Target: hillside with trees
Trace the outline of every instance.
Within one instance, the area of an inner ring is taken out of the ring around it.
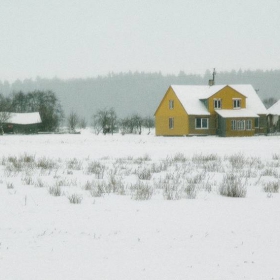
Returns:
[[[18,80],[12,83],[5,81],[0,81],[0,93],[7,97],[11,97],[16,93],[21,91],[25,93],[36,91],[53,91],[60,102],[65,115],[69,115],[72,112],[76,112],[80,117],[90,121],[93,114],[102,108],[114,108],[120,119],[133,114],[137,114],[143,117],[152,116],[169,85],[173,84],[200,85],[208,84],[208,80],[212,77],[211,70],[207,70],[204,75],[186,74],[182,71],[177,75],[163,75],[160,73],[146,73],[140,72],[118,73],[120,74],[111,73],[106,76],[101,76],[83,79],[72,79],[64,80],[56,78],[48,79],[38,77],[35,79],[26,79],[22,81]],[[280,98],[280,70],[262,71],[263,70],[252,71],[248,70],[244,71],[240,70],[239,71],[221,72],[218,71],[216,77],[216,84],[252,84],[257,91],[262,100],[272,98],[272,101]]]

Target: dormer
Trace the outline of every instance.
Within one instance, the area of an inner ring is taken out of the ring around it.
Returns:
[[[229,110],[234,110],[239,109],[246,108],[246,96],[240,93],[229,86],[225,86],[225,87],[218,91],[208,98],[207,102],[208,106],[208,109],[211,114],[215,113],[216,110],[226,109]]]

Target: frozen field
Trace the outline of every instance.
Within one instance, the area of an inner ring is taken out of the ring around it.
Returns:
[[[228,279],[280,279],[280,136],[241,138],[195,137],[156,137],[152,135],[95,135],[85,130],[81,135],[5,135],[0,137],[0,280],[43,280],[58,279],[77,280],[94,279],[98,280],[191,279],[223,280]],[[243,197],[229,197],[220,193],[228,193],[231,186],[237,186],[234,193]]]

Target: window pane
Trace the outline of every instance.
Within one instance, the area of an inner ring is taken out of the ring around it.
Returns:
[[[201,118],[197,118],[196,121],[196,128],[201,128]]]
[[[207,128],[208,126],[208,119],[204,119],[206,118],[202,119],[202,128]]]

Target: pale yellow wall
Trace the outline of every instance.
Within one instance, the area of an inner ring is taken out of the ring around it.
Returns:
[[[241,100],[241,108],[246,108],[246,97],[228,86],[227,86],[209,98],[208,101],[209,110],[210,114],[215,114],[214,105],[214,99],[221,99],[222,101],[222,105],[221,109],[233,109],[233,99],[236,98],[240,98]]]
[[[170,136],[175,135],[188,135],[188,116],[186,112],[177,97],[172,88],[170,87],[167,92],[157,110],[155,114],[155,120],[156,134],[157,136],[164,135]],[[169,118],[174,118],[174,129],[169,129]],[[169,100],[174,100],[174,109],[169,109]]]

